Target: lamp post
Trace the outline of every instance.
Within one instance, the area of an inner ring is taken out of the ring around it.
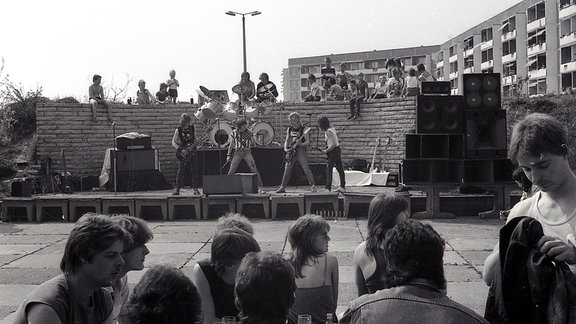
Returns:
[[[260,14],[262,13],[258,11],[254,11],[246,13],[240,13],[232,11],[229,11],[225,14],[232,16],[241,15],[242,17],[242,23],[243,43],[243,66],[244,72],[247,72],[246,53],[246,42],[245,23],[245,16],[248,15],[255,16]]]

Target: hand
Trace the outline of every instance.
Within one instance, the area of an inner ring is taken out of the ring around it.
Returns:
[[[538,243],[538,248],[541,253],[545,254],[549,257],[556,262],[560,262],[564,261],[570,264],[576,264],[576,248],[569,243],[565,243],[558,238],[547,236],[543,236]]]
[[[226,161],[226,162],[230,162],[232,160],[232,156],[228,155]]]

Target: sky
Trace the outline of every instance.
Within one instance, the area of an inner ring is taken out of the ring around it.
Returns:
[[[242,18],[225,15],[228,10],[243,13],[261,11],[262,15],[246,17],[247,66],[253,80],[257,82],[259,73],[267,72],[280,89],[282,69],[287,67],[289,58],[313,56],[440,44],[521,1],[517,0],[410,0],[401,1],[375,0],[350,1],[346,0],[327,1],[305,0],[222,0],[200,1],[188,0],[154,1],[102,0],[96,1],[74,0],[14,0],[0,5],[0,55],[4,60],[4,74],[8,74],[11,82],[20,83],[26,89],[43,88],[44,95],[53,99],[71,96],[85,102],[93,74],[101,74],[103,87],[120,88],[130,79],[128,95],[134,97],[139,79],[146,80],[146,88],[155,94],[161,82],[167,81],[169,71],[174,69],[180,84],[178,100],[187,101],[193,96],[197,101],[197,89],[201,85],[213,90],[226,89],[232,97],[231,88],[238,83],[243,70],[242,41]]]

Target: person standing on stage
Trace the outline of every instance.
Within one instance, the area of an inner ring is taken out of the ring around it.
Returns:
[[[231,141],[228,147],[227,162],[230,162],[230,167],[228,175],[233,175],[236,171],[241,161],[245,160],[252,173],[256,173],[258,176],[258,183],[261,188],[263,184],[261,178],[251,151],[251,147],[255,146],[252,139],[253,133],[247,128],[247,121],[244,119],[240,119],[237,124],[237,129],[233,130],[231,136]],[[263,190],[261,189],[258,191],[263,192]],[[234,149],[234,154],[231,153]]]
[[[336,131],[327,117],[320,117],[317,122],[320,129],[325,132],[325,138],[327,147],[321,151],[327,154],[326,181],[326,189],[331,190],[332,184],[332,171],[335,165],[339,174],[340,180],[340,187],[336,190],[340,192],[345,192],[345,174],[341,154],[341,150]]]
[[[180,161],[177,173],[176,188],[173,195],[180,195],[180,190],[183,184],[183,178],[186,170],[189,170],[191,175],[191,185],[194,195],[200,195],[197,185],[197,170],[198,170],[196,157],[197,153],[195,142],[196,141],[194,125],[191,124],[192,119],[190,115],[183,113],[180,118],[180,127],[177,128],[172,139],[172,145],[177,151],[178,160]]]
[[[257,90],[255,102],[260,103],[265,100],[269,100],[271,102],[275,102],[278,96],[278,92],[275,84],[269,80],[269,77],[267,73],[261,73],[259,77],[260,82],[258,84],[256,88]]]
[[[311,186],[311,191],[316,193],[315,181],[307,159],[307,149],[310,145],[309,136],[305,131],[305,127],[302,125],[300,115],[296,112],[292,112],[289,116],[290,127],[288,128],[284,145],[284,149],[287,156],[281,187],[275,193],[284,193],[291,175],[292,169],[297,160],[299,162]]]

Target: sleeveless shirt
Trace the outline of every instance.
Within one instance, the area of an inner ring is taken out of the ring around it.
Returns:
[[[376,266],[374,273],[370,277],[365,280],[365,284],[370,294],[372,294],[377,291],[385,288],[384,273],[386,266],[386,260],[383,254],[383,251],[377,247],[371,249],[371,253],[375,260]]]
[[[538,208],[538,203],[542,197],[542,192],[538,192],[533,196],[528,214],[529,216],[534,218],[540,222],[543,229],[544,235],[549,236],[560,238],[563,242],[567,242],[567,234],[576,234],[576,210],[571,211],[564,220],[557,222],[552,222],[544,218]]]
[[[234,316],[238,317],[239,312],[235,305],[234,289],[234,285],[228,285],[222,278],[217,275],[215,268],[208,259],[206,259],[199,262],[198,263],[208,282],[210,288],[212,299],[214,304],[215,314],[217,318],[221,318],[224,316]]]
[[[190,125],[190,127],[185,129],[181,128],[183,127],[178,127],[178,132],[181,143],[181,147],[186,147],[189,145],[194,144],[195,140],[195,130],[193,125]]]
[[[294,144],[296,140],[301,137],[304,129],[303,125],[298,128],[296,128],[292,126],[291,125],[288,129],[288,131],[290,135],[291,141],[291,145],[293,142]],[[304,136],[301,140],[302,144],[306,142],[306,140]]]

